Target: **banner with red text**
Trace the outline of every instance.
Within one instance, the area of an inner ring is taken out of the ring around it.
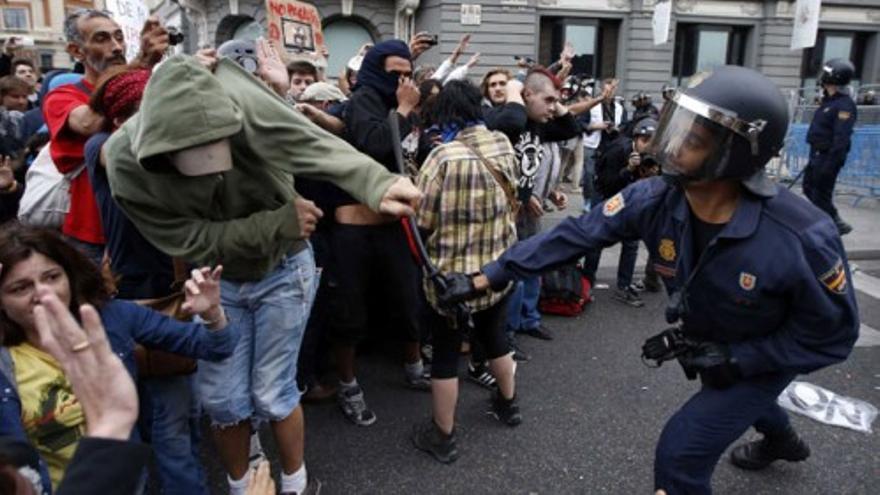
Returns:
[[[316,7],[308,3],[292,0],[266,0],[268,38],[276,43],[276,46],[281,47],[289,54],[301,53],[314,54],[321,54],[323,49],[324,41],[321,25],[321,17]]]

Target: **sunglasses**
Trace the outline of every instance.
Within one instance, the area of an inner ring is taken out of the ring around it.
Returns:
[[[390,75],[391,74],[397,77],[398,78],[402,77],[411,78],[412,76],[412,71],[388,71]]]

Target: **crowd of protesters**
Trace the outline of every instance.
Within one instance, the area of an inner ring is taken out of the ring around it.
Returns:
[[[516,67],[491,69],[478,84],[467,77],[479,54],[459,66],[469,35],[438,68],[416,63],[435,43],[428,34],[363,46],[333,83],[311,56],[286,60],[265,39],[167,58],[168,32],[153,18],[143,28],[138,59],[126,62],[123,30],[105,11],[78,10],[64,23],[69,51],[82,70],[49,72],[38,79],[31,61],[13,58],[15,46],[4,45],[0,83],[0,270],[0,438],[0,478],[27,493],[76,492],[77,486],[108,487],[103,493],[135,493],[144,482],[163,493],[208,493],[199,453],[199,419],[206,414],[231,493],[275,493],[255,432],[268,423],[280,453],[280,493],[318,493],[322,483],[305,468],[302,402],[336,400],[345,419],[364,427],[380,419],[367,403],[367,391],[380,385],[357,381],[357,347],[368,337],[401,342],[402,383],[433,394],[432,411],[412,432],[413,445],[447,464],[458,457],[455,418],[461,354],[467,354],[467,378],[492,392],[488,410],[503,424],[513,427],[523,420],[515,384],[516,362],[531,359],[516,342],[519,336],[553,340],[538,308],[541,278],[527,279],[465,304],[467,317],[437,303],[436,288],[411,255],[418,235],[439,272],[475,272],[517,241],[537,235],[545,212],[568,209],[568,193],[583,193],[586,210],[634,181],[659,173],[643,152],[657,125],[658,112],[645,93],[635,96],[631,120],[617,92],[618,80],[593,81],[572,72],[573,49],[566,47],[559,61],[545,68],[524,60]],[[660,289],[651,273],[643,283],[632,278],[638,244],[623,244],[615,299],[640,307],[639,291]],[[61,190],[68,206],[60,218],[49,203]],[[600,251],[587,256],[586,273],[594,281]],[[151,452],[155,476],[139,475]],[[258,63],[245,63],[233,56],[249,49]],[[98,475],[82,466],[97,462],[109,463]],[[113,453],[127,453],[125,469]]]

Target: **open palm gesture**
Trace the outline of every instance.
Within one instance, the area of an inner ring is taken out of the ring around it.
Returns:
[[[220,281],[223,267],[219,265],[215,268],[205,267],[192,270],[190,279],[185,282],[184,286],[185,300],[181,309],[188,314],[193,315],[197,314],[208,320],[216,320],[216,314],[220,309]]]
[[[257,55],[259,64],[258,75],[265,82],[274,90],[282,94],[286,92],[289,85],[288,75],[285,64],[276,48],[267,39],[261,38],[257,40]]]

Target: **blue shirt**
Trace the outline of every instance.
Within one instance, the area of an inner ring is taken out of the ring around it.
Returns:
[[[695,339],[728,343],[745,377],[778,372],[806,373],[845,360],[854,345],[859,329],[858,308],[843,246],[832,219],[805,200],[778,186],[776,196],[761,199],[744,190],[734,215],[715,239],[709,243],[699,261],[695,259],[689,209],[683,190],[658,178],[639,180],[580,218],[570,217],[551,230],[513,246],[498,259],[482,268],[493,287],[501,287],[512,277],[529,277],[577,259],[589,250],[607,247],[622,240],[643,239],[648,247],[656,270],[661,275],[671,299],[666,319],[671,323],[680,322],[686,334]]]
[[[156,248],[146,240],[113,199],[105,170],[99,163],[101,149],[109,137],[110,133],[102,132],[92,136],[86,143],[84,150],[85,164],[99,210],[112,270],[120,279],[117,285],[118,297],[125,299],[145,299],[163,297],[172,293],[174,278],[173,266],[171,258]]]
[[[104,305],[99,311],[112,351],[118,355],[133,378],[137,376],[134,354],[135,342],[148,347],[208,361],[219,361],[231,355],[240,337],[238,329],[231,321],[223,330],[211,331],[201,324],[182,322],[129,302],[114,300]],[[17,391],[12,359],[7,348],[3,346],[0,350],[0,437],[6,436],[28,441],[21,419],[21,404]],[[45,465],[41,463],[44,487],[51,487]]]

